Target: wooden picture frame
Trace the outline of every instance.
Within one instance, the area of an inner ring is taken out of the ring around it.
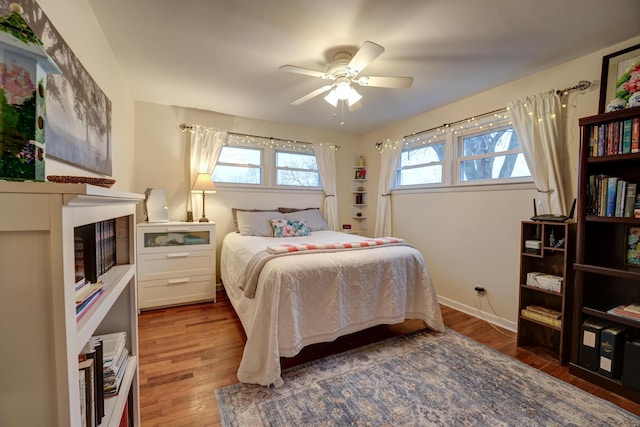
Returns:
[[[640,227],[627,226],[625,229],[625,233],[624,264],[629,266],[640,267]]]
[[[606,105],[616,97],[616,84],[619,79],[633,63],[640,60],[640,44],[604,56],[603,58],[600,88],[600,93],[598,114],[606,112]]]

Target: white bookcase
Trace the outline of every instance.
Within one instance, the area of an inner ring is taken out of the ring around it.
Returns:
[[[137,298],[135,278],[135,206],[145,196],[82,184],[0,182],[0,343],[0,426],[46,425],[81,426],[78,356],[91,335],[125,331],[130,355],[118,396],[106,399],[102,426],[118,426],[128,395],[132,395],[133,425],[139,426],[138,342],[137,333]],[[120,217],[129,225],[119,237],[119,248],[124,248],[117,264],[101,277],[105,285],[105,291],[80,320],[76,322],[75,301],[75,276],[74,227]]]

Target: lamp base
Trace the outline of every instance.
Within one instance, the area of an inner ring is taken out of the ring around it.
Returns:
[[[209,222],[209,219],[205,217],[203,217],[199,219],[198,222]]]

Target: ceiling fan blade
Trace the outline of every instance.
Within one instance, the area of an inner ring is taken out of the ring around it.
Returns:
[[[290,103],[293,105],[299,105],[321,94],[330,90],[334,85],[326,85],[322,87]]]
[[[377,44],[370,41],[365,41],[361,47],[352,58],[347,67],[354,76],[359,74],[363,70],[376,58],[386,50],[381,46]]]
[[[355,103],[349,106],[348,108],[350,112],[353,112],[359,110],[361,107],[362,109],[362,101],[360,100]]]
[[[292,65],[282,65],[279,69],[283,71],[299,74],[322,78],[330,78],[326,73],[318,71],[305,68]]]
[[[363,76],[353,81],[363,86],[379,87],[390,88],[410,88],[413,82],[413,77],[391,77],[369,76]]]

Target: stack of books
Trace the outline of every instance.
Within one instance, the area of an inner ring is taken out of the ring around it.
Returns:
[[[102,342],[96,337],[91,337],[78,357],[78,362],[80,389],[81,405],[81,415],[82,421],[81,425],[91,427],[100,425],[105,414],[102,367]]]
[[[611,314],[635,320],[640,322],[640,303],[635,303],[628,305],[621,305],[608,310],[608,313]]]
[[[526,318],[538,321],[542,323],[550,325],[556,327],[561,327],[562,317],[560,312],[552,309],[536,305],[527,305],[526,308],[521,310],[521,315]]]
[[[637,191],[637,183],[632,183],[617,177],[600,174],[589,176],[588,189],[587,214],[600,216],[621,217],[638,217],[637,212],[640,201],[640,195]]]
[[[129,354],[126,345],[126,332],[117,332],[119,333],[108,334],[99,336],[103,344],[103,370],[104,396],[109,397],[117,395],[119,387],[123,378],[127,365]]]
[[[76,320],[79,321],[82,317],[102,294],[104,285],[103,281],[99,281],[96,283],[91,283],[85,279],[81,279],[76,284],[75,293],[76,315]]]

